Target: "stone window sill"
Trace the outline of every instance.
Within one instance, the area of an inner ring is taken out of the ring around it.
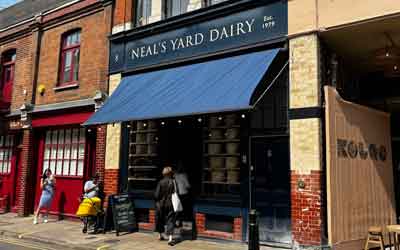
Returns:
[[[77,83],[73,83],[75,84],[71,84],[63,86],[54,87],[53,90],[57,92],[57,91],[61,91],[65,90],[74,89],[79,87],[79,84]]]

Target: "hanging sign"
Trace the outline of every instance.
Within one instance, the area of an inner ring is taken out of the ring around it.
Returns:
[[[205,55],[265,42],[269,40],[281,38],[287,35],[287,5],[286,1],[278,1],[266,5],[210,20],[201,23],[191,24],[181,28],[138,39],[124,41],[111,43],[110,64],[110,72],[115,72],[143,68],[151,66],[170,62],[176,60],[181,60]]]

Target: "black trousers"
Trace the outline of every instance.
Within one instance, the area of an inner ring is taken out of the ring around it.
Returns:
[[[174,231],[176,218],[176,215],[173,209],[163,208],[156,204],[156,231],[160,233],[166,232],[167,235],[172,235]],[[166,227],[166,231],[165,232],[165,227]]]

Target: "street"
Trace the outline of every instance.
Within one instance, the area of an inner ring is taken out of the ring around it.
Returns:
[[[28,242],[23,240],[11,239],[0,239],[0,250],[55,250],[59,250],[60,249],[55,246],[49,246],[39,243]]]

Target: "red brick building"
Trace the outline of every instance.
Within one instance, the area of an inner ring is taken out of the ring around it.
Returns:
[[[110,32],[112,9],[110,1],[85,0],[81,1],[35,1],[25,0],[0,12],[0,49],[2,64],[2,77],[1,81],[2,93],[0,99],[2,110],[1,118],[2,122],[0,153],[4,155],[2,163],[2,184],[0,191],[4,209],[10,208],[22,215],[31,213],[36,205],[40,196],[39,179],[45,168],[50,168],[57,177],[57,188],[51,212],[68,216],[73,215],[78,205],[78,199],[82,192],[84,182],[97,171],[103,179],[104,167],[104,153],[105,131],[100,127],[85,128],[80,125],[101,105],[108,86],[107,74],[108,64],[108,42],[107,37]]]

